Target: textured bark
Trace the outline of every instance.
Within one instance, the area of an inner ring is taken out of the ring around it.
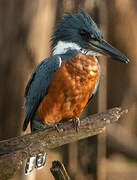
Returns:
[[[71,120],[58,124],[58,128],[59,132],[58,133],[57,128],[53,127],[51,127],[48,129],[44,130],[18,137],[9,139],[4,141],[0,141],[0,178],[1,180],[5,180],[13,176],[17,171],[20,167],[23,161],[27,158],[31,156],[33,156],[41,152],[41,153],[57,147],[74,141],[78,140],[101,133],[104,129],[105,126],[118,120],[123,113],[128,112],[125,110],[121,110],[121,108],[114,108],[105,112],[92,115],[80,120],[80,125],[77,133],[74,127],[74,121]]]
[[[55,179],[56,180],[71,180],[64,166],[61,162],[57,161],[53,161],[52,164],[52,166],[50,170]]]

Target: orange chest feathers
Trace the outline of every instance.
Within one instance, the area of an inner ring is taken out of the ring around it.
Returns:
[[[46,123],[51,122],[58,122],[63,119],[68,119],[76,117],[78,117],[83,110],[86,105],[91,94],[97,82],[98,77],[99,73],[99,67],[97,59],[95,57],[86,55],[78,54],[77,56],[73,58],[66,62],[62,61],[61,67],[54,74],[48,90],[48,92],[41,102],[39,106],[37,111],[38,117],[46,122]]]

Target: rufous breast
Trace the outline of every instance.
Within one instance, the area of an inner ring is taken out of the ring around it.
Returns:
[[[68,119],[76,117],[78,117],[83,110],[86,105],[91,94],[97,82],[97,81],[99,74],[99,67],[97,59],[93,56],[87,55],[77,54],[77,56],[67,61],[68,62],[62,61],[61,67],[54,73],[54,74],[48,90],[48,92],[41,102],[38,108],[37,113],[38,117],[42,120],[43,120],[47,123],[52,122],[58,122],[63,119]]]

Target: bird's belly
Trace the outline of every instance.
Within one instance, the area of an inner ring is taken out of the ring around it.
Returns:
[[[98,64],[97,60],[92,57],[93,56],[88,56],[87,60],[84,55],[78,55],[76,56],[78,57],[73,58],[67,62],[63,61],[61,66],[59,70],[54,74],[51,82],[49,88],[48,93],[41,102],[38,108],[37,113],[39,118],[43,120],[47,123],[52,122],[58,122],[63,119],[68,119],[76,117],[78,117],[83,110],[87,103],[90,95],[92,92],[97,82],[97,80],[99,72]]]

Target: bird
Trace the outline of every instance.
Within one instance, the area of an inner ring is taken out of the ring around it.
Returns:
[[[75,119],[79,121],[79,117],[83,110],[86,106],[92,99],[96,92],[98,88],[100,79],[101,72],[101,68],[98,61],[98,56],[104,55],[116,60],[120,61],[124,63],[128,63],[129,59],[122,53],[104,40],[103,34],[96,24],[92,19],[85,11],[81,9],[76,13],[67,13],[59,22],[55,27],[51,39],[51,47],[52,51],[51,56],[43,60],[36,68],[32,74],[27,84],[25,91],[25,107],[26,111],[24,124],[23,127],[23,131],[25,131],[30,121],[31,132],[46,128],[50,125],[53,125],[63,120]],[[43,167],[46,161],[46,153],[42,153],[44,154],[39,154],[35,157],[30,157],[27,161],[25,171],[26,174],[29,174],[34,168],[39,169]]]

